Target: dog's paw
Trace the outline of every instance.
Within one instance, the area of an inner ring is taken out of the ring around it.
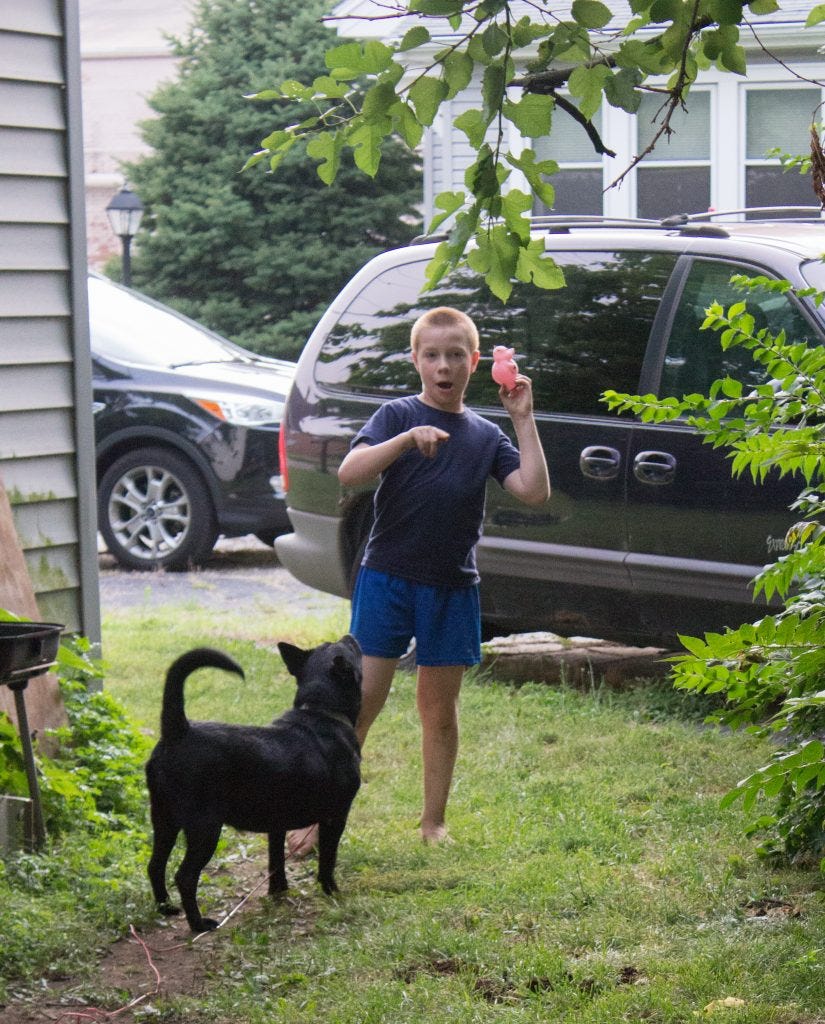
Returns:
[[[157,909],[159,913],[165,916],[175,916],[181,914],[181,908],[166,901],[157,904]]]
[[[210,918],[203,917],[198,922],[190,922],[190,928],[193,932],[200,933],[215,930],[219,927],[219,922]]]
[[[331,895],[340,891],[334,879],[334,878],[325,879],[319,878],[319,882],[325,895]]]

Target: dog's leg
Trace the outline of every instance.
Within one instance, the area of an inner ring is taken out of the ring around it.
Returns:
[[[218,922],[213,919],[202,917],[197,902],[197,888],[201,872],[213,855],[217,846],[222,827],[220,822],[206,823],[201,822],[196,829],[185,829],[187,847],[185,855],[175,875],[175,881],[179,891],[184,911],[191,930],[197,932],[213,930],[218,927]]]
[[[165,915],[169,916],[181,913],[179,908],[171,903],[166,885],[166,867],[180,830],[176,826],[164,820],[153,808],[152,818],[153,824],[153,843],[152,854],[147,867],[147,871],[154,897],[160,912]]]
[[[324,892],[328,895],[339,890],[334,877],[339,842],[347,820],[347,815],[337,818],[327,819],[319,823],[318,860],[318,880]]]
[[[286,836],[285,830],[271,830],[268,835],[268,849],[269,859],[268,863],[269,877],[269,885],[268,889],[269,895],[275,895],[287,891],[288,885],[285,870],[285,860],[284,847]]]

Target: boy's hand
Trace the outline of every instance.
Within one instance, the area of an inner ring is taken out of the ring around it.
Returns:
[[[410,443],[410,450],[414,447],[424,456],[428,458],[434,458],[442,444],[449,439],[450,434],[436,427],[422,425],[410,429],[407,433]]]
[[[521,373],[516,376],[515,387],[511,390],[507,390],[503,385],[499,390],[499,396],[506,410],[512,418],[516,418],[532,416],[533,410],[532,385],[530,379]]]

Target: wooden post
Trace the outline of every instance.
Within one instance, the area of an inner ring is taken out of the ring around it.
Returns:
[[[20,542],[16,532],[11,508],[3,483],[0,479],[0,607],[20,617],[42,622]],[[66,723],[65,711],[57,680],[53,675],[45,675],[32,681],[26,692],[26,707],[29,727],[33,735],[41,735],[44,730],[58,727]],[[19,729],[17,713],[14,696],[7,686],[0,685],[0,711],[5,711]]]

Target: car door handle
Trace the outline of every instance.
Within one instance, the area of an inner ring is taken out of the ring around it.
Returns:
[[[633,464],[633,471],[636,478],[642,483],[656,486],[670,484],[675,480],[677,462],[674,456],[668,453],[659,451],[642,451],[635,456]]]
[[[583,475],[589,478],[599,480],[608,480],[615,479],[618,475],[621,462],[621,456],[618,450],[604,446],[590,446],[581,451],[579,463],[580,469]]]

